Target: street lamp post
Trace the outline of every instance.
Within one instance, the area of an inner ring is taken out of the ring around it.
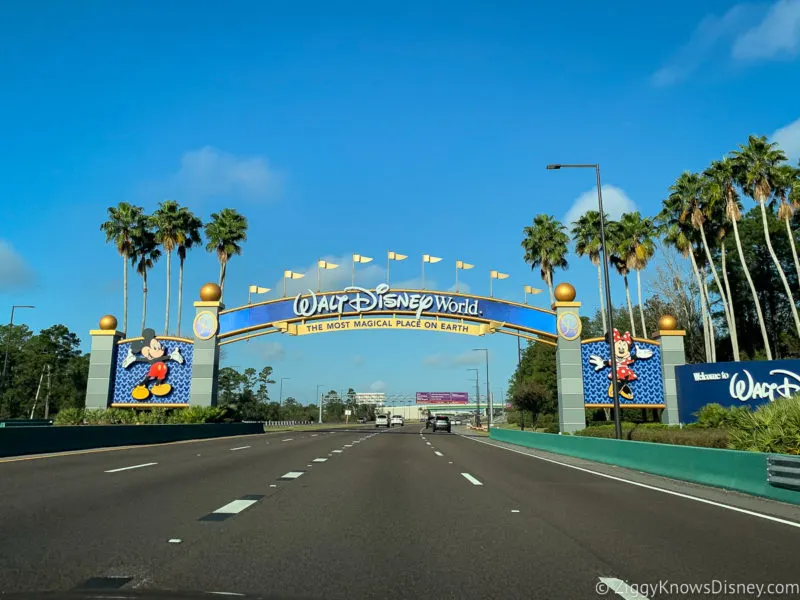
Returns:
[[[0,378],[0,391],[4,391],[9,353],[11,336],[13,325],[15,309],[22,308],[34,309],[35,307],[31,305],[12,305],[11,314],[9,324],[9,329],[6,338],[6,345],[2,371],[2,375]]]
[[[282,403],[283,397],[282,393],[283,381],[285,380],[292,379],[288,377],[282,377],[280,378],[279,399],[279,407],[282,408]]]
[[[545,167],[549,170],[558,170],[564,168],[590,168],[595,169],[597,191],[601,242],[603,258],[603,269],[608,329],[606,333],[609,348],[614,412],[615,434],[617,439],[622,439],[622,434],[619,395],[619,390],[617,374],[617,364],[611,332],[613,331],[613,313],[610,287],[609,264],[609,258],[606,245],[605,224],[605,217],[602,196],[602,191],[599,164],[550,164]]]
[[[318,424],[322,424],[323,412],[322,407],[323,403],[322,398],[319,391],[321,387],[324,387],[324,384],[318,384],[316,387],[316,395],[319,400],[319,417]]]
[[[493,421],[493,405],[492,398],[490,390],[489,375],[489,353],[488,349],[484,348],[480,348],[478,349],[472,349],[475,351],[480,351],[485,352],[486,366],[486,385],[487,393],[488,419],[488,427],[491,428]]]
[[[476,368],[471,368],[467,371],[475,371],[476,399],[477,410],[476,415],[476,426],[479,427],[481,426],[480,417],[480,399],[479,376],[479,370]]]

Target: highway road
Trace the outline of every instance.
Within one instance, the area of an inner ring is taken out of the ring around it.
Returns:
[[[0,461],[0,590],[7,592],[112,588],[123,591],[169,590],[255,594],[276,598],[346,599],[365,598],[496,599],[634,597],[602,587],[628,584],[648,598],[712,597],[706,594],[680,594],[680,587],[646,591],[644,584],[800,584],[800,510],[796,507],[720,492],[609,467],[571,467],[458,434],[426,433],[416,424],[387,431],[361,427],[346,431],[281,433]],[[760,598],[800,597],[800,591],[769,595],[764,587]],[[756,594],[728,594],[714,597],[755,598]]]

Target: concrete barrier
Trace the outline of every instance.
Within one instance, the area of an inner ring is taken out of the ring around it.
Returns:
[[[746,493],[800,505],[800,492],[771,486],[768,481],[767,464],[768,454],[763,453],[600,438],[528,432],[492,428],[490,438],[522,446],[624,467],[668,477]]]
[[[17,427],[0,429],[0,457],[122,446],[163,443],[190,440],[263,433],[265,427],[259,423],[225,423],[221,424],[176,424],[154,425],[94,425],[43,427]]]

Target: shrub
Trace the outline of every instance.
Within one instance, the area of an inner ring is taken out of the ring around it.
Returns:
[[[737,411],[731,416],[730,431],[730,447],[739,450],[792,454],[796,455],[800,454],[800,397],[796,396],[791,398],[782,398],[761,406],[756,411]]]
[[[55,425],[78,425],[83,423],[84,415],[84,409],[80,408],[74,408],[64,408],[57,413],[55,417]]]
[[[728,430],[707,428],[694,430],[658,423],[627,423],[622,423],[623,439],[646,442],[719,448],[726,448],[728,443]],[[587,437],[615,438],[615,429],[614,424],[589,427],[574,434]]]

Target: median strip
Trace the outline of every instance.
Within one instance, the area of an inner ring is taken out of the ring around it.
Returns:
[[[119,468],[103,471],[106,473],[114,473],[124,471],[157,465],[157,462],[146,463],[142,464]]]

